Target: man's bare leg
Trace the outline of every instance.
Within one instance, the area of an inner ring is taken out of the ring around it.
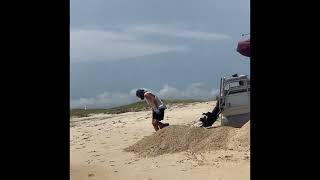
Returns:
[[[155,119],[153,119],[152,122],[153,128],[154,126],[155,131],[158,131],[159,129],[159,121]]]
[[[158,122],[160,130],[161,129],[165,127],[170,125],[168,124],[170,123],[166,123]]]

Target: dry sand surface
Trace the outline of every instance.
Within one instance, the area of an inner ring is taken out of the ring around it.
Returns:
[[[221,127],[219,121],[214,123],[213,128],[208,129],[191,126],[200,118],[202,113],[213,109],[215,102],[209,102],[195,103],[188,105],[179,105],[169,106],[165,113],[165,118],[164,122],[169,122],[170,126],[155,132],[151,124],[151,112],[147,111],[137,112],[131,112],[120,114],[96,114],[88,117],[78,118],[71,118],[70,131],[70,174],[71,180],[93,179],[100,180],[178,180],[182,179],[185,180],[197,179],[206,180],[235,180],[250,179],[250,121],[241,128]]]

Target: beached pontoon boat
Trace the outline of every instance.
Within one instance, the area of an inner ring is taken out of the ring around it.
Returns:
[[[218,102],[219,104],[221,121],[221,125],[224,126],[240,127],[250,120],[250,78],[246,75],[242,75],[238,77],[227,77],[221,78],[220,87],[220,92],[218,98],[219,98]]]

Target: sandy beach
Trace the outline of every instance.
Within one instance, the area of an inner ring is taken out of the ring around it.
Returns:
[[[214,101],[183,105],[175,105],[169,106],[165,113],[165,118],[163,122],[169,122],[170,126],[155,132],[151,123],[151,111],[131,112],[119,114],[95,114],[88,117],[76,118],[71,118],[70,127],[70,176],[71,180],[82,180],[86,179],[99,180],[177,180],[179,179],[192,180],[198,179],[205,180],[239,180],[250,179],[250,120],[246,125],[241,128],[232,128],[220,127],[220,121],[216,121],[212,128],[208,129],[195,127],[191,127],[202,115],[203,112],[211,111],[216,102]]]

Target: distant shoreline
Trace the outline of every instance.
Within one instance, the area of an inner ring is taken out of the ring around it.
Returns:
[[[129,112],[135,112],[142,111],[150,109],[144,101],[140,101],[140,102],[133,103],[126,105],[110,108],[100,108],[86,109],[86,111],[83,107],[81,110],[80,108],[76,108],[70,109],[70,117],[87,117],[91,114],[97,114],[101,113],[106,114],[119,114]],[[210,100],[204,101],[206,100],[163,100],[165,104],[169,105],[178,104],[182,104],[184,105],[192,103],[205,102],[209,101]]]

